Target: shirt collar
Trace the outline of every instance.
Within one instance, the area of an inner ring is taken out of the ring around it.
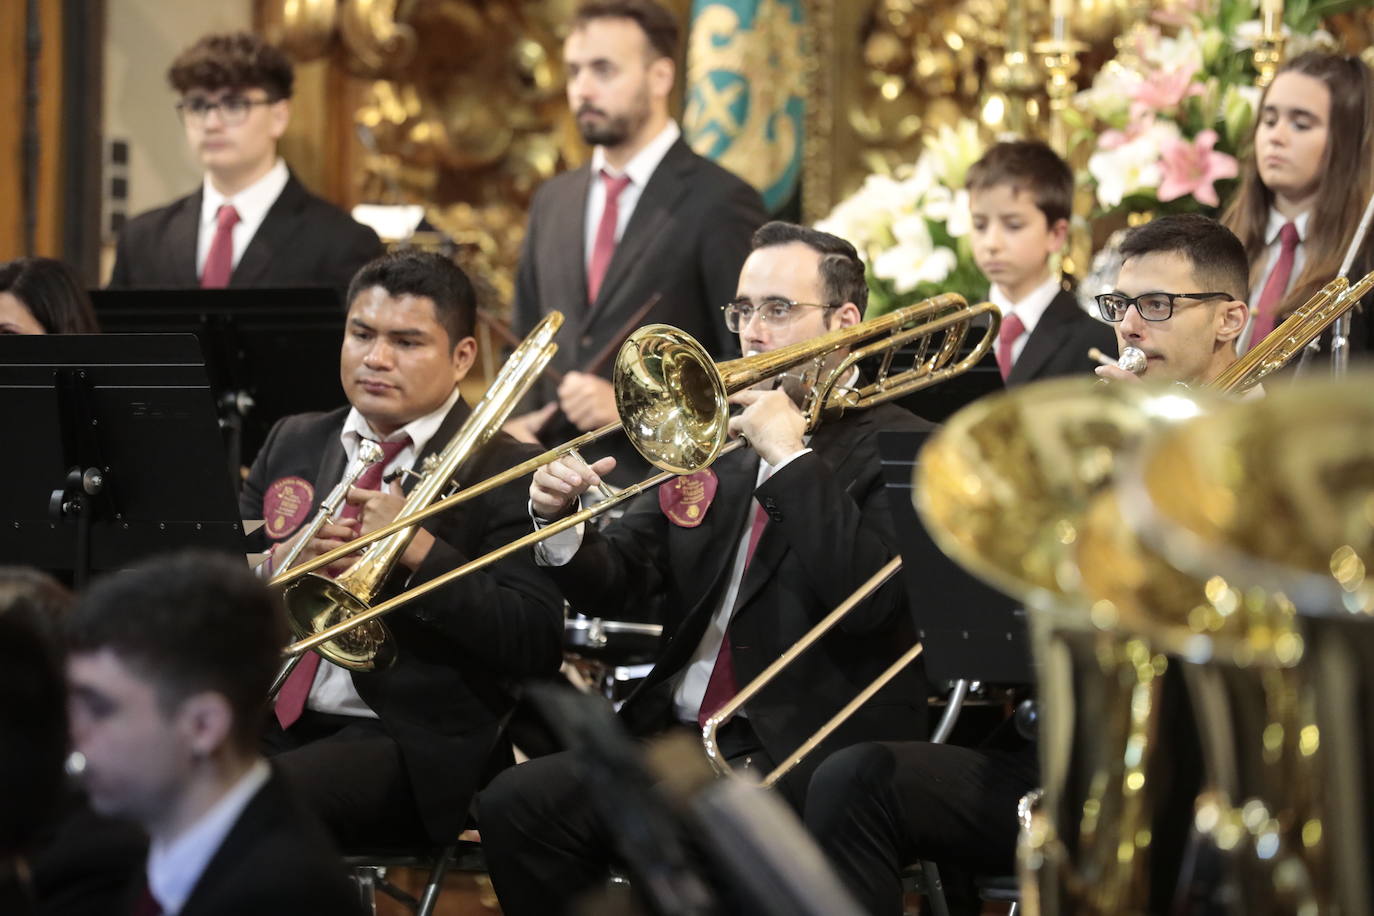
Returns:
[[[165,914],[173,916],[182,909],[209,863],[251,799],[268,780],[271,774],[269,765],[259,758],[224,795],[190,827],[172,840],[155,839],[151,842],[146,870],[149,890]]]
[[[201,225],[214,226],[220,207],[226,203],[232,204],[239,215],[239,222],[260,225],[270,208],[280,195],[290,178],[290,173],[283,159],[278,158],[272,168],[260,179],[231,197],[227,197],[215,189],[208,174],[203,178]]]
[[[999,286],[993,283],[989,293],[989,299],[998,306],[1004,316],[1016,314],[1028,333],[1032,331],[1061,288],[1061,279],[1053,274],[1030,292],[1020,302],[1012,303]]]
[[[1283,226],[1290,220],[1275,208],[1271,208],[1265,232],[1265,245],[1269,246],[1275,243]],[[1305,241],[1307,234],[1307,227],[1311,213],[1309,209],[1292,220],[1298,232],[1299,243]]]
[[[355,407],[349,410],[340,434],[341,441],[347,441],[351,436],[355,441],[363,437],[377,441],[397,441],[408,435],[414,455],[421,454],[461,395],[460,388],[456,384],[448,399],[438,408],[430,413],[409,422],[388,436],[379,436]]]
[[[638,152],[632,158],[626,165],[622,174],[628,175],[633,185],[642,190],[669,150],[682,134],[676,121],[670,119],[664,128]],[[615,170],[607,165],[604,147],[598,146],[593,150],[590,168],[593,175],[598,175],[603,168],[610,174],[616,174]]]

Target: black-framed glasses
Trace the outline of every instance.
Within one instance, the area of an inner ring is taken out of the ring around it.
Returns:
[[[279,100],[272,98],[256,99],[234,94],[229,94],[215,101],[199,96],[193,96],[177,102],[175,106],[179,116],[184,121],[202,125],[212,111],[218,111],[222,123],[228,126],[236,126],[244,121],[254,106],[275,104]]]
[[[785,327],[795,319],[800,308],[815,308],[827,310],[839,307],[835,305],[799,302],[775,297],[766,298],[757,304],[746,298],[734,299],[722,308],[726,325],[730,332],[737,333],[756,316],[767,326],[775,329]]]
[[[1119,293],[1106,293],[1095,296],[1102,317],[1108,322],[1117,323],[1123,321],[1130,307],[1134,304],[1143,320],[1150,321],[1163,321],[1171,318],[1175,307],[1175,300],[1184,299],[1203,301],[1221,298],[1234,299],[1229,293],[1219,292],[1181,293],[1150,292],[1134,297],[1129,297]]]

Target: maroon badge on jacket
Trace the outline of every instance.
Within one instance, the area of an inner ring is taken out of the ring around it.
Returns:
[[[717,491],[718,481],[715,472],[708,468],[692,474],[677,477],[660,486],[658,493],[660,506],[666,517],[673,523],[681,527],[692,528],[700,525]]]
[[[309,482],[298,476],[279,478],[267,488],[263,498],[263,509],[266,533],[272,540],[282,540],[291,535],[307,516],[314,499],[314,488]]]

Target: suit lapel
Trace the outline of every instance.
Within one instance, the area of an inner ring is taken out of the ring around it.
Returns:
[[[305,191],[293,173],[255,233],[231,275],[229,286],[235,288],[261,286],[275,256],[288,250],[299,222],[298,214],[305,201]]]
[[[811,439],[810,446],[824,461],[831,474],[846,485],[856,477],[848,465],[857,442],[864,438],[863,429],[875,421],[871,411],[865,410],[821,427]],[[771,579],[787,552],[787,541],[769,524],[764,527],[754,555],[745,572],[735,606],[736,614],[742,612]],[[749,499],[749,519],[752,520],[756,501]]]
[[[429,457],[438,455],[448,444],[454,435],[470,415],[471,409],[461,396],[449,411],[440,427],[430,438],[425,447],[412,464],[411,469],[415,474],[420,474],[424,463]],[[402,485],[402,490],[408,494],[418,478],[407,474]],[[459,466],[454,477],[460,477],[463,467]],[[474,456],[469,455],[469,461]]]
[[[616,247],[601,286],[595,306],[586,314],[581,333],[585,333],[593,324],[608,322],[611,327],[624,320],[644,303],[623,296],[616,298],[617,291],[625,282],[644,253],[661,233],[670,226],[672,213],[689,186],[682,172],[691,164],[690,151],[680,138],[669,150],[643,190],[622,236]]]
[[[1071,293],[1061,290],[1051,302],[1041,317],[1007,379],[1008,385],[1030,380],[1046,365],[1067,341],[1070,327],[1069,321],[1078,309]]]
[[[287,802],[275,772],[249,801],[207,864],[180,912],[184,916],[191,916],[208,907],[213,909],[217,901],[223,896],[225,883],[234,880],[241,859],[262,836],[270,823]]]
[[[553,288],[565,291],[569,304],[565,310],[571,314],[584,316],[588,313],[586,262],[586,210],[592,175],[587,166],[578,172],[576,181],[568,182],[560,199],[552,202],[550,208],[552,237],[561,241],[554,246],[555,258],[552,268],[554,273]]]
[[[184,200],[169,222],[167,236],[168,240],[164,255],[170,262],[164,275],[175,277],[175,285],[187,288],[196,288],[200,285],[197,269],[197,257],[200,216],[203,202],[203,190],[198,190]]]
[[[672,541],[673,563],[683,574],[684,579],[701,581],[708,584],[700,591],[697,605],[687,615],[694,616],[704,609],[707,616],[715,611],[725,582],[732,570],[736,547],[755,505],[750,495],[754,488],[758,464],[757,456],[749,449],[741,449],[720,459],[711,467],[717,476],[717,493],[700,529],[682,531],[683,536]]]

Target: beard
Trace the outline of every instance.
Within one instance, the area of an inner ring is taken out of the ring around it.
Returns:
[[[647,89],[641,89],[629,110],[619,115],[611,115],[605,111],[585,104],[578,109],[576,115],[577,126],[585,142],[592,146],[616,147],[625,143],[641,130],[650,117],[650,109]],[[600,120],[589,120],[584,117],[591,114],[600,115]]]

